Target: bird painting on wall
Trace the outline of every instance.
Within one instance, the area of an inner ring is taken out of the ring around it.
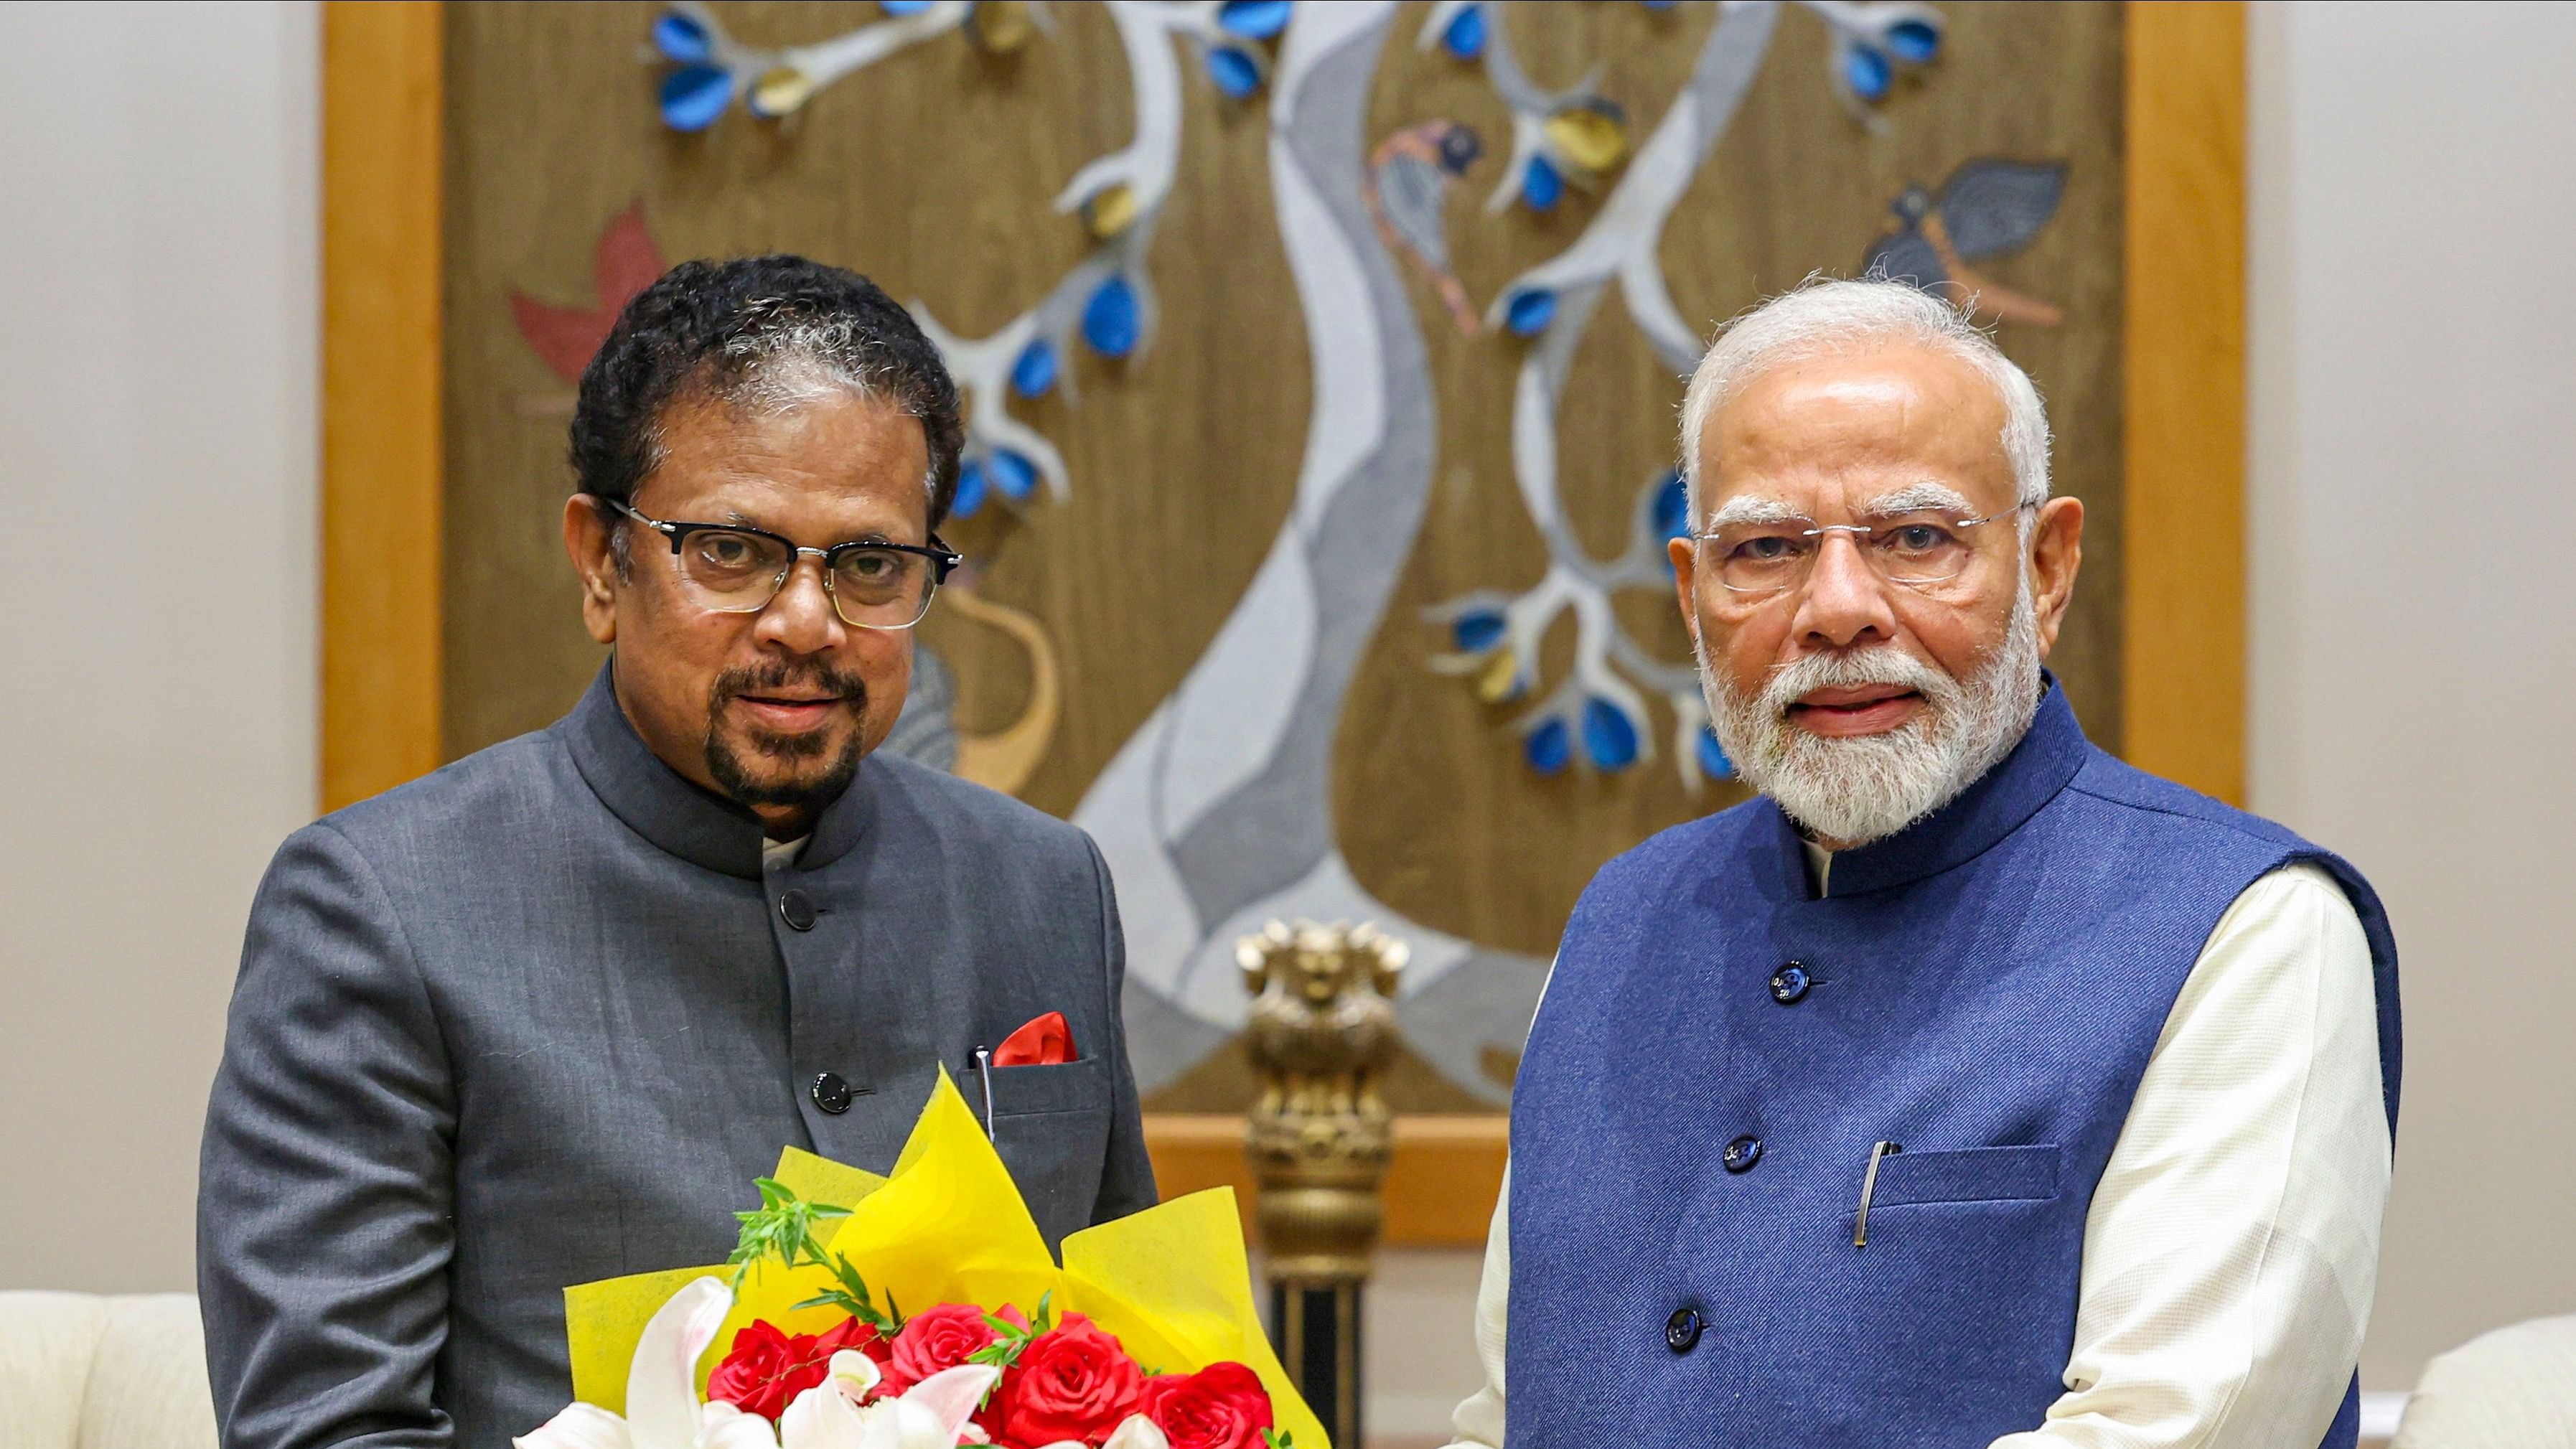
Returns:
[[[595,249],[593,266],[596,306],[558,306],[515,291],[511,297],[513,315],[523,338],[557,376],[576,386],[589,361],[607,337],[624,305],[667,270],[665,257],[649,233],[639,201],[610,221],[602,232]]]
[[[1446,239],[1445,208],[1450,189],[1483,152],[1477,132],[1463,124],[1434,119],[1393,133],[1372,152],[1365,189],[1367,201],[1382,238],[1391,249],[1408,256],[1427,274],[1462,335],[1474,336],[1482,329],[1479,314],[1451,268]]]
[[[2015,251],[2029,244],[2056,215],[2063,194],[2067,168],[2063,162],[2026,162],[1979,157],[1959,164],[1935,194],[1918,184],[1909,187],[1890,204],[1894,219],[1864,257],[1862,273],[1910,282],[1928,292],[1944,295],[1992,319],[2052,327],[2064,321],[2062,307],[2009,289],[1976,272],[1969,264]]]

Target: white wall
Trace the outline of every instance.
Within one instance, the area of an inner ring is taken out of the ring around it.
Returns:
[[[0,6],[0,445],[0,1286],[123,1289],[192,1287],[195,1149],[250,892],[275,843],[314,812],[317,14],[309,4]]]
[[[2386,897],[2403,958],[2406,1089],[2379,1302],[2363,1372],[2370,1388],[2406,1388],[2428,1354],[2520,1316],[2576,1312],[2576,1050],[2576,955],[2567,923],[2576,843],[2576,288],[2566,264],[2576,219],[2576,6],[2385,4],[2258,6],[2252,42],[2251,171],[2253,805],[2353,858]]]

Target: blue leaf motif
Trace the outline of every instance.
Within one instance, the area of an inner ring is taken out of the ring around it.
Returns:
[[[1679,469],[1667,471],[1658,488],[1653,511],[1654,525],[1662,537],[1668,540],[1685,536],[1690,532],[1689,509],[1686,484]]]
[[[1469,5],[1454,16],[1443,32],[1442,43],[1457,59],[1472,60],[1484,53],[1487,37],[1487,22],[1481,5]]]
[[[664,57],[678,64],[692,64],[707,61],[713,52],[712,38],[698,19],[678,11],[667,11],[655,19],[652,30],[653,43]]]
[[[1034,491],[1037,474],[1029,460],[1011,449],[996,449],[989,459],[989,467],[993,483],[1005,497],[1015,502],[1025,501]]]
[[[1452,624],[1453,637],[1459,650],[1471,654],[1480,654],[1488,651],[1501,642],[1506,632],[1506,619],[1498,612],[1481,610],[1461,616]]]
[[[1010,378],[1012,389],[1024,398],[1036,398],[1051,389],[1058,377],[1058,357],[1053,344],[1044,337],[1030,341],[1015,363]]]
[[[735,81],[730,71],[706,65],[689,65],[673,71],[664,80],[660,89],[660,107],[665,123],[675,130],[690,132],[704,131],[725,113],[734,98]]]
[[[1517,336],[1532,337],[1545,330],[1553,318],[1557,300],[1554,292],[1544,289],[1528,289],[1513,294],[1506,306],[1506,327]]]
[[[1277,36],[1285,29],[1292,11],[1290,0],[1228,0],[1219,10],[1218,23],[1226,31],[1249,39],[1264,40]]]
[[[920,14],[928,11],[931,7],[932,0],[881,0],[880,7],[885,14],[892,17],[902,17]]]
[[[1711,728],[1702,727],[1697,740],[1697,755],[1703,773],[1710,779],[1724,779],[1732,777],[1736,772]]]
[[[1104,357],[1123,358],[1132,353],[1141,338],[1141,307],[1134,287],[1123,274],[1112,274],[1101,283],[1086,305],[1082,321],[1082,331],[1087,343]]]
[[[1938,27],[1920,19],[1899,20],[1888,29],[1885,38],[1888,48],[1898,58],[1910,64],[1919,65],[1929,63],[1937,56],[1941,37]]]
[[[1206,61],[1207,68],[1214,83],[1221,93],[1232,99],[1240,100],[1248,98],[1258,91],[1260,84],[1260,72],[1258,64],[1248,52],[1233,46],[1215,46],[1208,51]]]
[[[987,493],[987,477],[983,466],[978,460],[968,459],[961,464],[949,515],[960,520],[972,517],[983,506]]]
[[[1524,752],[1530,766],[1540,773],[1551,775],[1563,772],[1571,758],[1571,745],[1567,727],[1561,719],[1549,719],[1530,732],[1524,743]]]
[[[1595,765],[1602,769],[1615,771],[1632,765],[1638,756],[1638,738],[1634,725],[1623,711],[1605,699],[1594,697],[1586,701],[1583,718],[1584,747]]]
[[[1564,188],[1562,177],[1553,164],[1544,156],[1532,155],[1525,169],[1522,192],[1524,201],[1536,211],[1551,210],[1561,199]]]
[[[1892,70],[1888,57],[1873,48],[1857,44],[1848,44],[1844,49],[1843,64],[1845,77],[1852,91],[1864,101],[1875,102],[1885,98],[1892,82]]]

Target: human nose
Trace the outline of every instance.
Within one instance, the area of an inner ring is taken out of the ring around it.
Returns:
[[[798,654],[811,654],[839,645],[847,634],[823,578],[822,560],[799,553],[778,592],[760,614],[754,637]]]
[[[1897,626],[1888,601],[1885,583],[1866,561],[1854,536],[1838,531],[1823,535],[1801,597],[1793,633],[1811,646],[1838,649],[1893,639]]]

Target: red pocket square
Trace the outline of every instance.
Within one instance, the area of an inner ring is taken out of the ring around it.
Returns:
[[[1048,1012],[1029,1021],[1005,1039],[990,1058],[994,1067],[1064,1064],[1076,1059],[1068,1022],[1061,1012]]]

